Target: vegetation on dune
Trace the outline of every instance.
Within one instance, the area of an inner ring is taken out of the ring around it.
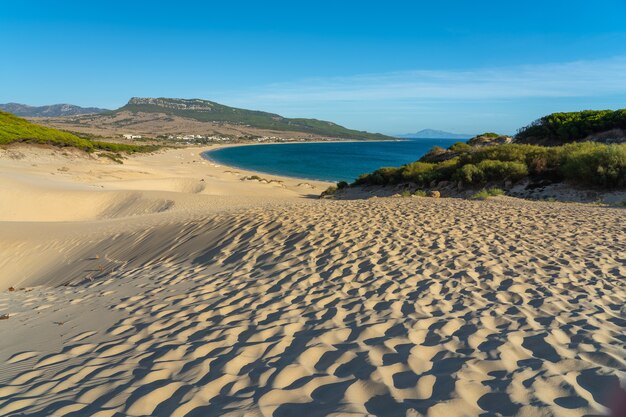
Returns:
[[[121,152],[130,154],[135,153],[139,153],[152,152],[162,148],[157,145],[135,145],[131,144],[117,143],[98,141],[92,141],[93,147],[96,149],[105,150],[118,153]]]
[[[616,110],[617,111],[607,110],[589,110],[577,112],[568,112],[554,113],[543,117],[537,120],[528,126],[521,128],[515,136],[515,142],[520,143],[547,145],[558,145],[583,140],[589,136],[617,129],[626,129],[626,109]]]
[[[98,141],[94,141],[86,138],[82,138],[74,134],[35,124],[9,113],[0,111],[0,145],[23,142],[30,143],[47,144],[62,147],[75,147],[90,152],[97,150],[107,151],[119,154],[120,153],[150,152],[159,148],[156,146],[145,146]]]
[[[9,144],[15,142],[30,142],[55,145],[60,146],[73,146],[82,149],[93,149],[93,144],[89,140],[81,138],[73,134],[55,129],[34,124],[26,120],[5,112],[0,112],[0,144]]]
[[[500,137],[501,135],[497,133],[493,132],[485,132],[485,133],[475,136],[477,137],[494,138]]]
[[[505,195],[505,193],[502,189],[493,187],[495,188],[492,188],[484,189],[476,193],[471,197],[472,199],[483,200],[488,199],[489,197]]]
[[[438,162],[430,162],[438,152],[431,152],[418,161],[399,167],[386,167],[361,176],[355,181],[354,185],[390,185],[404,183],[411,183],[424,187],[443,181],[456,181],[468,186],[478,186],[495,182],[515,182],[527,177],[540,178],[549,178],[555,181],[566,181],[575,184],[608,188],[626,187],[626,144],[605,144],[590,142],[581,142],[554,147],[518,144],[508,144],[484,147],[472,147],[465,144],[457,144],[450,146],[452,157]]]

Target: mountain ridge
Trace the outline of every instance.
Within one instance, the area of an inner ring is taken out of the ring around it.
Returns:
[[[287,118],[278,114],[255,110],[250,110],[227,106],[216,102],[202,99],[158,98],[132,97],[127,104],[107,114],[116,114],[127,111],[133,113],[164,113],[170,115],[194,119],[198,121],[246,126],[262,129],[281,131],[294,131],[329,137],[347,139],[378,140],[389,140],[394,138],[378,133],[372,133],[347,128],[336,123],[322,120],[306,118]]]
[[[103,113],[110,110],[94,107],[83,107],[65,103],[41,106],[32,106],[19,103],[9,102],[11,103],[0,104],[0,110],[2,110],[20,117],[56,117]]]

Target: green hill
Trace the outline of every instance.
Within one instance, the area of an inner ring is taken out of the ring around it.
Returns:
[[[210,122],[241,125],[270,130],[303,132],[326,137],[369,140],[384,140],[393,138],[380,134],[374,134],[362,131],[352,130],[331,122],[313,119],[297,118],[286,118],[277,114],[231,107],[210,101],[197,99],[145,98],[132,98],[126,105],[112,112],[117,113],[124,111],[150,113],[160,113],[193,119],[204,122]]]
[[[114,152],[128,152],[126,153],[153,151],[157,148],[153,146],[141,146],[106,142],[94,141],[77,136],[71,133],[35,124],[9,113],[0,111],[0,145],[6,145],[14,143],[32,143],[47,144],[62,147],[75,147],[87,151],[100,150]]]
[[[577,112],[565,112],[555,113],[542,117],[528,126],[519,129],[515,139],[516,143],[545,145],[551,146],[588,140],[606,142],[617,141],[615,142],[626,141],[626,109],[616,110],[589,110]]]
[[[0,144],[9,144],[15,142],[30,142],[63,146],[72,146],[83,149],[89,149],[93,148],[92,142],[86,139],[81,138],[73,134],[35,124],[9,113],[0,111]]]

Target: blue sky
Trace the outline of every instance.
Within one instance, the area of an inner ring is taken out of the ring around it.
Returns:
[[[204,98],[235,106],[270,111],[291,117],[312,117],[334,121],[352,128],[389,133],[400,133],[432,128],[467,134],[488,130],[510,133],[546,113],[594,108],[626,108],[626,0],[577,1],[411,1],[221,2],[195,1],[159,2],[26,1],[2,3],[0,22],[3,60],[0,64],[0,102],[17,102],[36,105],[64,102],[86,106],[118,108],[132,96]]]

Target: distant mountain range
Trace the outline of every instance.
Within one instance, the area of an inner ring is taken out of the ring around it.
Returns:
[[[429,129],[424,129],[414,133],[402,134],[393,136],[400,138],[413,138],[418,139],[422,138],[433,139],[461,139],[459,140],[470,139],[476,135],[464,134],[457,134],[443,131],[439,130]]]
[[[109,110],[94,107],[86,108],[69,104],[58,104],[43,106],[32,106],[16,103],[9,103],[5,104],[0,104],[0,110],[8,112],[21,117],[49,117],[72,116],[78,115],[100,113],[108,111]]]
[[[126,105],[114,111],[113,114],[124,112],[139,113],[158,113],[192,119],[202,122],[207,122],[243,126],[276,131],[290,131],[301,132],[326,137],[352,139],[377,140],[392,139],[391,137],[380,134],[349,129],[332,122],[314,119],[298,118],[287,118],[276,114],[260,111],[241,109],[227,106],[214,102],[200,99],[140,98],[135,97],[130,99]]]

